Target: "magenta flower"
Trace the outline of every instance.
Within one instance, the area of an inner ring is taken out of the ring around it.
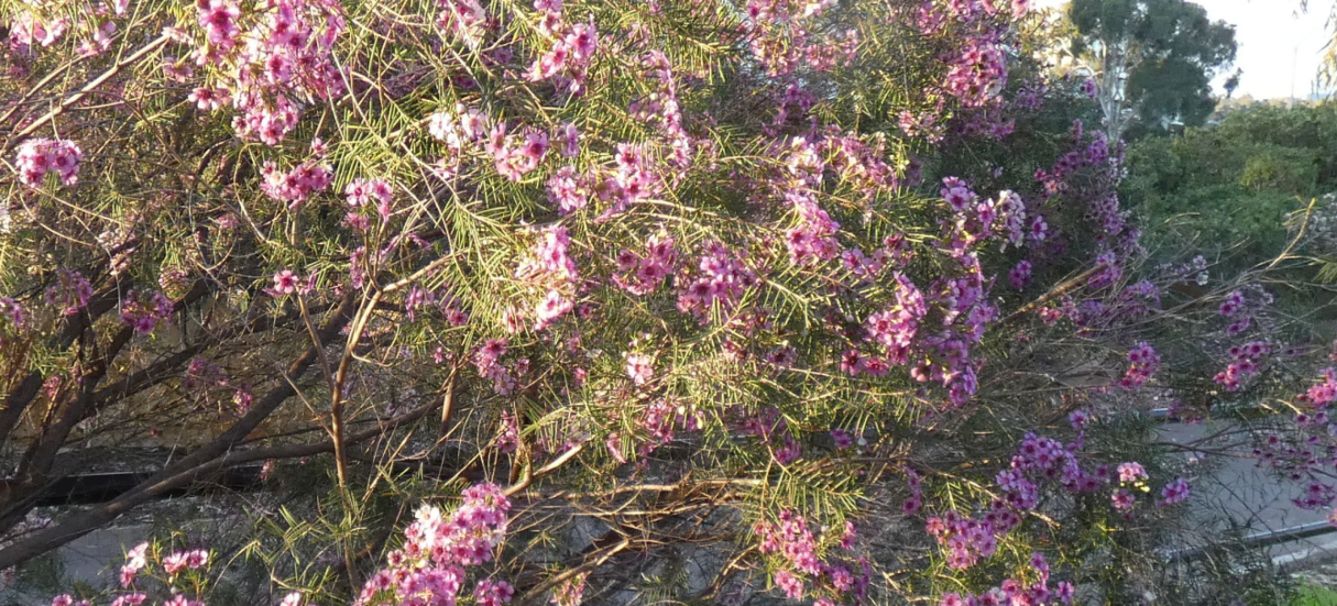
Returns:
[[[1187,500],[1190,494],[1190,486],[1187,480],[1183,478],[1176,478],[1162,488],[1161,497],[1158,504],[1162,506],[1167,506],[1179,504]]]

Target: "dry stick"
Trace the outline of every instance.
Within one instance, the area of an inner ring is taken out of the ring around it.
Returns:
[[[1038,298],[1018,309],[1003,319],[999,324],[1007,324],[1052,300],[1061,296],[1081,286],[1092,275],[1101,268],[1092,267],[1073,277],[1060,283]]]
[[[504,491],[506,496],[511,497],[529,487],[535,479],[559,469],[583,450],[587,442],[581,442],[560,455],[536,471],[531,471],[531,465],[527,463],[522,471],[519,480]]]
[[[331,397],[331,431],[335,446],[336,470],[340,485],[341,493],[346,493],[346,458],[343,451],[342,439],[343,425],[343,389],[356,347],[360,340],[370,318],[385,294],[394,292],[434,269],[451,257],[447,254],[437,259],[410,275],[373,292],[369,298],[364,296],[355,315],[345,343],[344,351],[332,376]],[[453,387],[454,371],[452,369],[451,382]],[[443,424],[445,417],[447,407],[443,411]],[[452,394],[447,394],[447,404]]]
[[[600,566],[613,556],[631,547],[634,541],[630,538],[624,538],[623,540],[605,550],[596,557],[550,578],[530,590],[517,601],[522,604],[528,604],[533,602],[536,598],[549,589],[571,578]]]
[[[1261,271],[1267,271],[1274,268],[1290,255],[1294,250],[1303,237],[1307,234],[1309,224],[1318,201],[1317,197],[1312,199],[1305,209],[1303,219],[1294,236],[1283,251],[1266,266]]]
[[[161,35],[130,55],[124,58],[87,83],[77,91],[64,99],[61,103],[19,131],[6,141],[4,148],[7,152],[20,140],[25,139],[61,114],[70,107],[84,98],[126,67],[139,61],[158,49],[169,41],[168,35]]]
[[[446,381],[441,407],[440,421],[438,443],[444,441],[447,435],[450,422],[454,412],[457,381],[458,372],[461,366],[460,359],[462,358],[457,358],[451,369]]]
[[[67,62],[51,71],[38,82],[28,89],[21,98],[14,102],[8,111],[2,116],[0,116],[0,123],[7,123],[23,106],[27,104],[31,97],[43,89],[71,67],[76,62]]]
[[[342,412],[340,395],[342,391],[342,380],[336,380],[328,359],[325,353],[324,344],[311,321],[302,295],[298,293],[295,298],[299,308],[303,322],[311,339],[326,379],[330,384],[332,392],[331,403],[331,424],[330,431],[334,444],[335,452],[336,474],[341,494],[345,494],[347,486],[346,469],[346,458],[343,450],[342,431]]]

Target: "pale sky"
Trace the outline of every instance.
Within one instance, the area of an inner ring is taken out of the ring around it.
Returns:
[[[1206,8],[1210,17],[1235,25],[1238,49],[1234,66],[1244,70],[1236,95],[1250,95],[1258,99],[1291,97],[1292,91],[1299,97],[1308,97],[1319,69],[1324,44],[1331,38],[1326,23],[1331,3],[1326,0],[1311,0],[1310,13],[1298,14],[1299,0],[1194,0]],[[1039,0],[1038,6],[1055,7],[1064,4],[1064,0]],[[1216,80],[1219,87],[1224,75]]]

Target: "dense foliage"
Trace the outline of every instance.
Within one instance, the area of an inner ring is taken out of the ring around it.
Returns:
[[[1337,190],[1337,107],[1327,104],[1288,108],[1257,104],[1231,109],[1212,125],[1187,129],[1182,135],[1142,138],[1129,151],[1129,176],[1122,185],[1127,199],[1145,218],[1151,240],[1163,247],[1169,242],[1196,241],[1205,255],[1222,257],[1235,267],[1270,260],[1270,256],[1283,248],[1290,235],[1287,217],[1305,208],[1312,199]]]
[[[732,1],[200,0],[194,3],[54,0],[5,4],[3,203],[0,208],[0,449],[8,476],[0,491],[0,567],[23,567],[74,539],[227,470],[262,462],[267,494],[247,502],[255,527],[146,536],[103,587],[76,587],[55,602],[360,604],[645,603],[663,599],[732,604],[772,596],[830,605],[928,599],[943,604],[1128,602],[1150,592],[1199,599],[1213,590],[1177,585],[1158,560],[1192,487],[1152,441],[1142,412],[1177,398],[1205,410],[1213,394],[1309,390],[1298,402],[1320,411],[1337,397],[1337,374],[1317,374],[1316,356],[1286,355],[1286,380],[1276,380],[1281,350],[1257,276],[1217,277],[1191,295],[1169,287],[1203,283],[1201,259],[1146,267],[1139,232],[1116,193],[1125,169],[1123,144],[1077,118],[1094,115],[1087,82],[1048,79],[1028,53],[1036,43],[1025,0]],[[76,471],[120,465],[144,471],[142,482],[104,503],[38,511],[44,488]],[[1327,419],[1309,415],[1293,430],[1315,435],[1305,448],[1324,450]],[[1304,453],[1280,450],[1271,463],[1291,474]],[[1333,488],[1316,480],[1310,506],[1331,506]],[[1315,455],[1303,472],[1319,475],[1329,459]]]

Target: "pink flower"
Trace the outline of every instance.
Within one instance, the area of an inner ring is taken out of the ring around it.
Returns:
[[[626,370],[627,374],[634,384],[639,386],[644,385],[652,379],[653,375],[653,365],[654,359],[648,355],[638,354],[626,354]]]
[[[1121,488],[1114,491],[1111,497],[1111,502],[1114,508],[1121,512],[1126,512],[1132,509],[1135,504],[1135,498],[1132,492],[1126,489]]]
[[[1127,355],[1129,366],[1120,383],[1125,389],[1134,389],[1143,385],[1159,370],[1161,359],[1155,349],[1145,342],[1139,342]]]
[[[414,521],[405,531],[405,543],[387,557],[387,566],[367,579],[358,598],[353,603],[360,606],[371,604],[373,598],[387,591],[400,596],[415,595],[413,603],[455,604],[460,591],[466,568],[487,563],[506,534],[510,502],[500,487],[490,484],[478,484],[464,490],[459,508],[447,514],[435,506],[425,505],[418,509]],[[490,581],[478,585],[475,596],[479,604],[502,604],[514,593],[509,585]]]
[[[163,565],[164,571],[170,575],[174,575],[184,569],[199,569],[206,565],[208,561],[208,551],[197,549],[183,552],[179,551],[170,554],[163,559]]]
[[[559,150],[562,156],[569,158],[579,155],[580,132],[579,128],[573,123],[568,122],[563,124],[559,131],[559,142],[561,146]]]
[[[151,333],[161,321],[167,320],[175,310],[175,304],[162,293],[156,291],[151,294],[141,291],[132,291],[127,293],[121,304],[121,318],[127,324],[133,327],[136,333],[143,334]]]
[[[111,604],[111,606],[139,606],[145,602],[148,596],[146,594],[139,592],[132,593],[126,594],[117,597]]]
[[[559,585],[552,594],[551,603],[557,606],[579,606],[583,601],[583,595],[586,588],[586,583],[589,572],[583,572],[568,579]]]
[[[1009,281],[1012,287],[1018,290],[1024,289],[1029,284],[1032,274],[1032,264],[1026,260],[1022,260],[1009,271]]]
[[[832,429],[830,434],[837,449],[845,449],[851,447],[854,443],[854,438],[850,433],[842,429]]]
[[[546,184],[550,202],[557,206],[559,210],[563,215],[571,213],[584,208],[588,202],[588,195],[583,189],[573,167],[567,166],[560,169],[549,178]]]
[[[234,45],[240,30],[236,22],[240,14],[240,9],[235,3],[228,0],[197,0],[198,14],[198,20],[205,30],[210,44],[226,50]]]
[[[510,602],[515,592],[514,588],[507,581],[494,581],[485,579],[478,582],[473,595],[476,606],[501,606]]]
[[[1148,476],[1142,465],[1136,462],[1126,462],[1118,465],[1116,469],[1120,483],[1133,483],[1146,480]]]
[[[523,155],[528,158],[533,165],[537,165],[543,159],[547,152],[549,146],[549,142],[547,134],[543,132],[530,129],[525,136],[525,141],[522,151]]]
[[[345,193],[348,205],[355,208],[366,206],[374,203],[376,210],[383,220],[388,219],[391,212],[393,197],[393,188],[385,179],[358,179],[351,182],[346,186]]]
[[[535,320],[534,331],[544,330],[562,316],[571,310],[573,306],[572,302],[556,290],[550,290],[539,304],[535,311]]]
[[[187,598],[181,594],[174,594],[171,598],[164,602],[162,606],[205,606],[204,602]]]
[[[60,307],[62,315],[69,316],[77,315],[80,311],[86,307],[93,294],[92,284],[79,272],[74,270],[61,269],[56,272],[56,282],[44,292],[44,299],[47,304]]]
[[[273,278],[273,286],[271,291],[278,295],[285,295],[297,292],[300,281],[299,277],[291,270],[286,269],[276,272]]]
[[[786,570],[781,570],[775,574],[774,579],[776,584],[787,597],[792,600],[797,600],[803,597],[805,591],[803,581],[798,577]]]
[[[287,203],[290,209],[298,208],[316,194],[328,188],[333,180],[333,173],[330,167],[309,162],[303,163],[286,172],[280,171],[272,161],[266,161],[261,170],[262,177],[261,190],[272,199]]]
[[[68,140],[38,138],[25,140],[18,148],[15,163],[21,182],[31,187],[39,187],[43,182],[47,173],[55,173],[64,186],[74,186],[78,180],[77,172],[82,156],[82,152],[78,145]]]

